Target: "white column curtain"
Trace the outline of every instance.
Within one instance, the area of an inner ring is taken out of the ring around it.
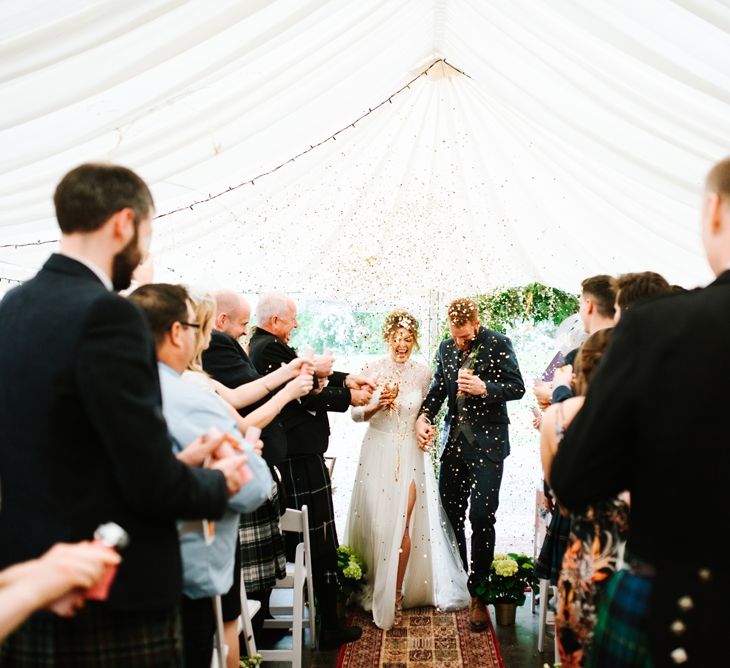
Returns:
[[[354,1],[336,0],[253,0],[230,2],[5,0],[0,9],[0,278],[0,291],[33,273],[58,239],[51,203],[52,189],[64,172],[83,161],[108,160],[131,166],[151,184],[159,213],[182,209],[155,221],[154,251],[159,278],[254,292],[275,288],[322,297],[397,299],[402,295],[476,292],[537,280],[575,291],[584,275],[652,268],[689,287],[709,280],[697,234],[702,177],[712,163],[730,153],[730,10],[726,3],[701,0],[597,3],[519,0]],[[441,57],[463,73],[438,63],[401,93],[393,94]],[[342,129],[336,137],[287,162]],[[221,192],[209,203],[188,207]]]

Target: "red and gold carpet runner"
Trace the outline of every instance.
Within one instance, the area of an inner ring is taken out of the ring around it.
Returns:
[[[486,632],[474,633],[470,630],[468,609],[457,612],[436,611],[430,607],[404,610],[402,624],[385,632],[373,624],[370,614],[356,610],[350,623],[363,627],[363,634],[360,640],[342,647],[338,659],[338,668],[455,668],[460,667],[505,668],[491,621]]]

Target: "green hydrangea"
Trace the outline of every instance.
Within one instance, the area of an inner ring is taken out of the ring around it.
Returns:
[[[498,560],[493,561],[492,568],[496,574],[505,577],[511,576],[518,572],[519,567],[516,561],[510,558]]]
[[[358,580],[362,577],[362,569],[354,560],[350,560],[348,564],[343,570],[343,573],[345,577],[353,579]]]

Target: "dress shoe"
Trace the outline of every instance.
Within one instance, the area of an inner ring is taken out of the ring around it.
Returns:
[[[477,597],[471,597],[470,624],[472,632],[481,632],[487,629],[489,617],[485,603]]]
[[[362,634],[362,629],[358,626],[348,626],[331,629],[321,629],[319,640],[319,650],[326,650],[335,649],[344,644],[358,640]]]

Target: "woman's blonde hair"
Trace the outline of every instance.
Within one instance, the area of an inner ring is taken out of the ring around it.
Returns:
[[[201,325],[196,331],[196,343],[195,354],[188,367],[192,371],[203,372],[202,361],[202,353],[210,344],[211,336],[215,321],[216,311],[216,303],[214,298],[210,292],[197,292],[189,290],[195,313],[195,321]]]
[[[382,334],[384,342],[389,342],[391,338],[396,332],[400,328],[406,329],[415,339],[415,348],[419,348],[418,340],[419,330],[419,325],[417,319],[405,310],[397,309],[388,314],[385,319],[382,329]]]

